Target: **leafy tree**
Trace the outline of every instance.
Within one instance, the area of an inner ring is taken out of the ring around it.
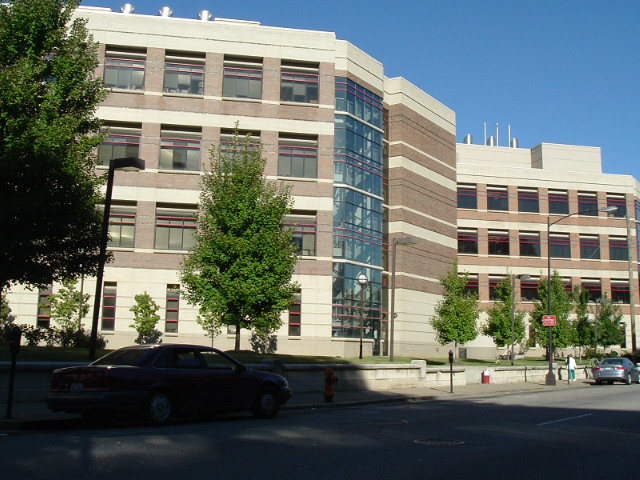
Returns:
[[[290,231],[283,227],[284,216],[289,212],[292,202],[289,188],[279,183],[267,181],[263,174],[265,163],[261,150],[250,144],[249,137],[241,138],[236,130],[233,140],[230,144],[211,149],[211,171],[204,173],[195,245],[183,262],[181,278],[189,302],[218,317],[221,325],[236,325],[235,349],[240,350],[240,328],[261,332],[277,330],[281,324],[280,314],[292,304],[298,285],[291,281],[297,259],[295,246]]]
[[[211,344],[213,347],[213,342],[214,338],[220,334],[222,330],[221,324],[218,316],[209,312],[201,311],[199,316],[197,316],[196,321],[201,327],[204,331],[207,337],[211,338]]]
[[[597,344],[602,345],[605,349],[613,345],[620,345],[624,343],[625,339],[625,328],[622,322],[623,316],[619,306],[609,301],[605,295],[599,305],[597,316]]]
[[[163,334],[155,328],[161,317],[157,313],[160,307],[147,292],[142,293],[134,296],[135,304],[131,307],[130,311],[134,313],[134,323],[129,326],[135,329],[138,335],[134,343],[141,344],[150,344],[161,343],[160,337]]]
[[[543,326],[543,316],[548,314],[548,286],[546,277],[541,278],[539,285],[539,300],[534,301],[534,309],[531,315],[535,341],[547,349],[547,355],[549,355],[548,346],[548,328],[553,328],[553,346],[556,348],[565,348],[573,344],[574,340],[574,331],[571,323],[569,317],[574,307],[573,297],[572,293],[567,291],[558,272],[554,271],[551,281],[552,303],[553,313],[556,317],[556,327],[547,327]]]
[[[479,316],[477,294],[468,292],[465,288],[468,280],[468,273],[458,275],[458,264],[455,260],[452,267],[440,281],[444,289],[443,296],[436,306],[435,315],[430,322],[436,331],[436,339],[442,345],[453,342],[457,344],[463,344],[476,338],[478,334],[476,323]]]
[[[5,0],[0,6],[0,172],[0,197],[3,203],[0,212],[0,293],[12,283],[41,285],[76,277],[81,273],[91,274],[96,272],[101,228],[99,180],[94,173],[95,159],[94,150],[102,139],[96,133],[101,125],[95,115],[97,105],[105,98],[106,90],[102,81],[93,76],[97,66],[96,45],[89,35],[83,19],[72,20],[73,12],[80,0]]]
[[[83,332],[82,320],[87,314],[89,310],[89,294],[83,294],[77,290],[75,281],[71,280],[65,280],[59,290],[55,293],[49,296],[51,312],[51,317],[59,326],[58,332],[60,344],[64,347],[68,347],[72,345],[79,332]]]
[[[491,336],[498,347],[503,347],[511,344],[512,338],[512,324],[511,317],[513,311],[514,319],[514,332],[515,342],[519,343],[524,339],[525,331],[524,312],[516,311],[512,299],[513,292],[511,278],[507,277],[498,284],[495,293],[495,298],[494,305],[487,310],[488,317],[488,321],[483,328],[483,334]]]
[[[590,292],[582,286],[575,286],[573,294],[575,302],[575,311],[576,317],[573,322],[574,336],[574,345],[580,348],[580,356],[582,356],[582,348],[589,347],[594,345],[595,334],[594,329],[594,325],[589,315],[588,306],[590,299]]]

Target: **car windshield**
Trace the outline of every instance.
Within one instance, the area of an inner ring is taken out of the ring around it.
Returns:
[[[149,356],[153,355],[155,349],[120,349],[110,353],[92,363],[91,365],[104,365],[131,366],[139,366],[143,365]]]

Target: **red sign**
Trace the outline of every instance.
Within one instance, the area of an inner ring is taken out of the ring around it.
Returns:
[[[556,316],[554,315],[544,315],[543,318],[543,326],[551,327],[556,326]]]

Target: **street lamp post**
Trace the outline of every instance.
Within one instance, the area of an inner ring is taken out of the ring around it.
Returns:
[[[364,291],[368,282],[368,278],[366,274],[362,273],[358,275],[357,280],[361,288],[360,289],[361,304],[360,313],[360,334],[359,355],[359,359],[363,359],[363,341],[364,319]]]
[[[96,359],[96,351],[97,335],[101,298],[104,268],[106,261],[106,253],[108,240],[110,211],[112,199],[112,194],[114,178],[114,173],[116,169],[127,170],[131,171],[144,170],[145,167],[144,160],[134,157],[111,159],[109,165],[106,189],[100,245],[96,282],[92,326],[90,339],[89,358],[90,362]]]
[[[550,216],[547,217],[547,290],[548,315],[553,315],[552,304],[552,287],[551,274],[550,227],[555,224],[567,218],[579,214],[583,214],[598,211],[607,213],[611,213],[617,210],[617,206],[609,206],[601,209],[591,209],[568,214],[561,217],[552,222]],[[548,339],[548,372],[546,378],[545,384],[549,386],[556,386],[556,379],[553,370],[553,326],[549,326]]]
[[[395,323],[395,302],[396,272],[396,255],[397,245],[411,245],[416,243],[416,239],[410,236],[406,237],[397,238],[393,240],[392,255],[391,278],[391,295],[389,329],[389,361],[394,362],[394,345]]]
[[[515,346],[515,316],[516,298],[515,294],[516,286],[516,278],[522,280],[527,280],[531,277],[528,274],[516,275],[511,274],[511,310],[510,314],[511,318],[511,365],[514,366],[515,352],[514,350]]]
[[[633,249],[633,243],[631,237],[631,220],[628,210],[626,216],[627,242],[628,269],[630,304],[630,326],[631,332],[632,354],[632,360],[635,365],[636,361],[636,353],[637,345],[636,338],[635,315],[635,296],[634,292],[635,288],[633,261],[632,253]]]

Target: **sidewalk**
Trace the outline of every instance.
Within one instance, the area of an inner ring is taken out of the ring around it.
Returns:
[[[514,394],[530,391],[543,391],[587,387],[593,382],[589,380],[579,380],[571,384],[560,381],[553,387],[538,383],[488,384],[472,384],[461,386],[455,386],[452,394],[449,387],[427,388],[414,388],[389,391],[341,391],[337,388],[333,403],[324,403],[322,392],[315,392],[294,394],[291,400],[283,406],[283,410],[297,410],[327,408],[340,408],[361,405],[439,400],[457,400],[486,397],[497,395]],[[7,403],[0,403],[0,433],[18,430],[32,430],[49,427],[66,423],[80,419],[79,415],[52,412],[47,407],[44,401],[41,402],[13,403],[11,419],[6,418]]]

